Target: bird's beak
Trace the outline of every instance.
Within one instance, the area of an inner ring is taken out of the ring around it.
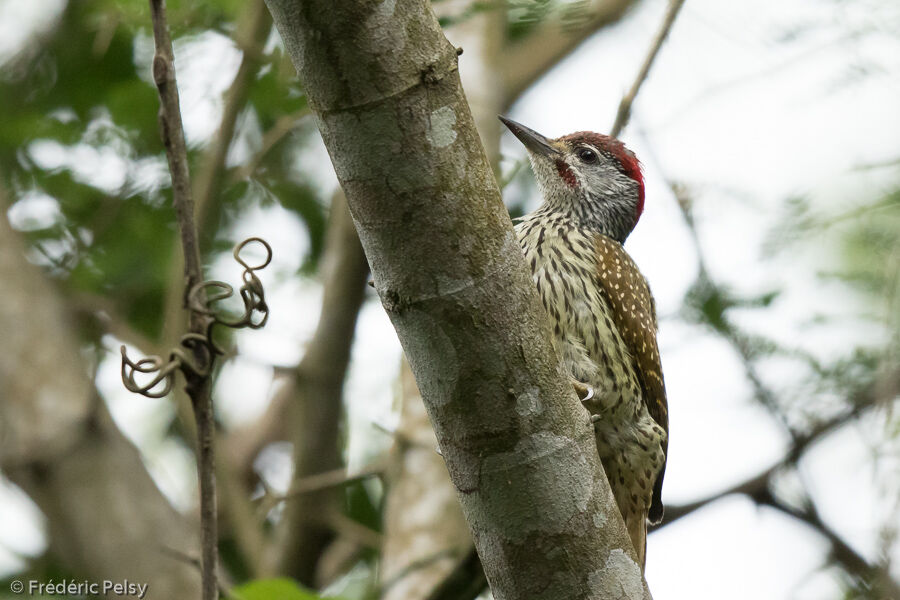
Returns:
[[[550,141],[546,137],[523,125],[499,115],[499,120],[523,143],[528,150],[535,154],[549,157],[558,155],[559,151],[551,145]]]

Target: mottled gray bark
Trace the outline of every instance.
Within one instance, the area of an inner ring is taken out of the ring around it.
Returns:
[[[303,82],[348,201],[380,295],[411,364],[495,597],[505,599],[643,598],[649,596],[596,453],[591,423],[566,381],[549,341],[550,334],[462,91],[456,67],[456,51],[445,38],[424,0],[267,0],[273,17]]]
[[[380,566],[381,600],[425,600],[444,583],[474,551],[474,546],[444,460],[434,451],[437,441],[407,360],[403,358],[399,383],[401,410],[392,458],[393,464],[388,473],[383,527],[384,535]],[[496,67],[504,36],[505,12],[500,9],[481,12],[454,25],[447,33],[452,44],[465,50],[460,59],[460,72],[478,132],[492,165],[499,162],[500,121],[496,117],[502,106],[502,86],[498,86]],[[472,6],[469,0],[445,0],[434,7],[439,18],[463,14]],[[476,584],[475,578],[466,577],[468,588],[485,586],[482,575]],[[454,598],[460,600],[458,593],[454,589]],[[474,566],[481,570],[476,558]]]
[[[37,268],[25,261],[23,246],[4,218],[0,218],[0,279],[5,283],[0,299],[0,330],[3,340],[0,367],[0,465],[9,479],[22,488],[45,514],[51,550],[70,571],[96,581],[125,579],[149,585],[149,598],[196,599],[200,592],[200,574],[197,568],[174,556],[172,552],[198,557],[197,530],[172,508],[147,473],[137,449],[119,433],[92,385],[62,299]]]

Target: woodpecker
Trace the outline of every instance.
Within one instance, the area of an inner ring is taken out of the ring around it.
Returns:
[[[657,328],[655,305],[646,280],[622,246],[643,213],[644,185],[639,161],[619,140],[594,132],[577,132],[552,140],[516,122],[499,118],[525,146],[544,202],[536,211],[521,218],[515,229],[543,305],[552,324],[554,344],[580,398],[593,417],[598,454],[641,565],[645,564],[647,523],[659,523],[663,514],[661,492],[666,460],[668,433],[667,401],[656,336]]]

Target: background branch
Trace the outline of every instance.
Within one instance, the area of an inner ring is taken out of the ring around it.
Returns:
[[[620,102],[614,123],[610,131],[609,136],[617,138],[630,119],[632,105],[649,73],[651,67],[662,46],[666,39],[685,0],[670,0],[668,8],[661,25],[631,87]]]
[[[317,326],[291,382],[283,388],[279,395],[286,395],[288,435],[294,446],[294,481],[341,467],[342,462],[339,438],[340,423],[343,412],[343,385],[349,363],[353,337],[359,311],[365,296],[368,266],[348,211],[343,193],[339,189],[333,196],[322,266],[323,288],[322,308]],[[278,556],[274,559],[279,572],[289,574],[308,586],[315,585],[317,565],[325,549],[335,536],[333,530],[325,524],[307,519],[306,514],[321,514],[334,500],[334,490],[325,489],[297,497],[287,504],[279,533]]]
[[[184,284],[185,295],[203,280],[195,220],[186,146],[184,138],[174,66],[174,55],[166,21],[164,0],[150,0],[156,53],[153,59],[153,78],[158,89],[160,100],[159,123],[171,175],[173,199],[179,229],[184,260]],[[214,356],[206,344],[194,344],[192,348],[196,364],[206,366],[205,373],[192,375],[185,371],[187,383],[186,390],[191,399],[197,430],[197,456],[200,493],[200,525],[202,580],[202,596],[204,600],[214,600],[218,595],[217,576],[218,548],[214,445],[215,427],[211,395],[211,375]],[[206,336],[209,317],[191,309],[188,327],[191,333]],[[201,289],[201,304],[205,295]]]
[[[545,19],[522,39],[507,43],[502,50],[499,72],[503,77],[503,111],[507,110],[517,99],[543,75],[558,64],[586,40],[603,27],[619,21],[627,10],[634,4],[634,0],[592,0],[578,6],[579,14],[575,22],[563,22],[557,14]]]
[[[225,103],[219,126],[209,148],[204,154],[194,187],[198,230],[203,232],[209,211],[219,194],[226,179],[224,175],[226,158],[234,135],[237,118],[247,103],[251,86],[260,67],[263,47],[271,29],[271,18],[263,0],[250,0],[244,8],[244,14],[238,25],[238,29],[235,38],[242,52],[242,59],[234,79],[225,96]]]

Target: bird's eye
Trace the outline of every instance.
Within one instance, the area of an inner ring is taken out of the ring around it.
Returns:
[[[596,161],[597,157],[596,153],[592,150],[588,148],[582,148],[577,151],[577,155],[583,163],[592,163]]]

